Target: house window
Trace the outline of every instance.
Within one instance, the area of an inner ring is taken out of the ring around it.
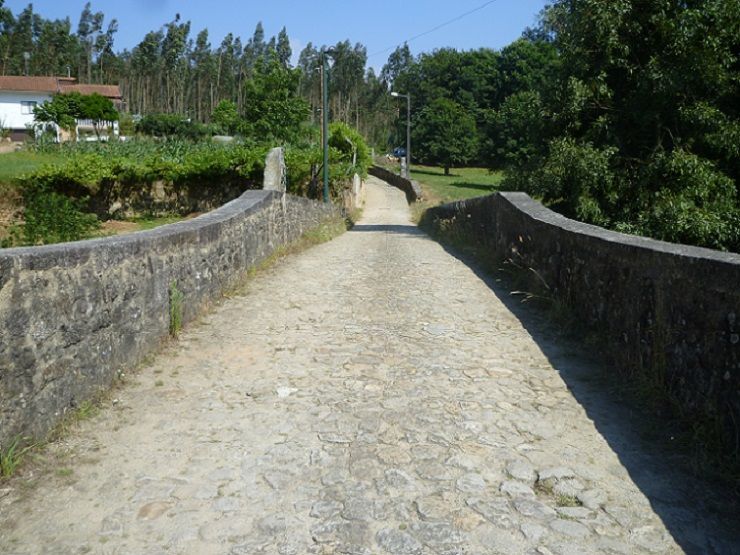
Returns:
[[[36,107],[37,103],[36,101],[21,101],[21,113],[25,115],[32,115],[33,113],[33,109]]]

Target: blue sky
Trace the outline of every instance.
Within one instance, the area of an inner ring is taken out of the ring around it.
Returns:
[[[116,50],[134,47],[148,31],[157,29],[180,12],[182,19],[191,21],[193,38],[204,26],[208,28],[212,45],[216,47],[229,31],[246,41],[251,36],[258,21],[263,21],[267,37],[277,34],[283,25],[287,27],[295,55],[310,41],[317,45],[332,44],[345,39],[364,44],[372,56],[368,63],[377,69],[383,66],[389,53],[386,49],[484,4],[485,0],[430,1],[410,0],[355,2],[344,0],[325,0],[312,2],[281,0],[254,1],[248,0],[92,0],[93,10],[105,12],[106,22],[115,17],[119,22],[119,31],[116,37]],[[501,48],[517,38],[526,27],[534,23],[546,0],[495,0],[480,11],[410,43],[413,54],[447,46],[463,49],[482,47]],[[34,0],[34,10],[46,18],[62,18],[69,16],[75,29],[86,0]],[[6,0],[6,6],[16,14],[28,4],[28,0]]]

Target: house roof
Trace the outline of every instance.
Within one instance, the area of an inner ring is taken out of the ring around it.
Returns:
[[[118,85],[105,85],[83,84],[60,84],[60,88],[62,93],[73,92],[78,92],[87,95],[97,93],[111,99],[121,99],[122,96]]]
[[[115,85],[107,85],[77,84],[75,78],[59,77],[40,77],[18,76],[0,76],[0,91],[35,92],[58,93],[78,92],[82,94],[88,94],[97,93],[102,95],[111,99],[121,99],[122,97],[119,86]]]

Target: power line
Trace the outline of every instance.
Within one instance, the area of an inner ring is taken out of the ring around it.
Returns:
[[[498,0],[489,0],[483,4],[454,18],[440,24],[433,28],[412,37],[395,45],[391,46],[379,51],[373,53],[368,56],[368,58],[372,58],[381,54],[383,54],[405,43],[409,43],[417,39],[430,34],[442,28],[458,21],[466,17],[483,9],[497,1]]]

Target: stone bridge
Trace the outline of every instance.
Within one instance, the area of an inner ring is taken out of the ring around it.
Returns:
[[[43,460],[0,487],[0,552],[10,554],[331,554],[620,554],[653,553],[740,553],[739,515],[730,493],[682,471],[675,457],[644,440],[642,418],[622,406],[599,380],[599,363],[565,341],[543,319],[512,301],[509,294],[413,226],[404,193],[373,177],[366,183],[367,204],[362,219],[352,230],[330,242],[285,259],[253,276],[242,289],[187,328],[179,339],[123,380],[96,414],[44,450]]]

